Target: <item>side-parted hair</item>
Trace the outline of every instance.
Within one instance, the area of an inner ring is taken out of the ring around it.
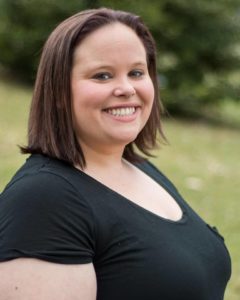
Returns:
[[[142,42],[145,48],[147,57],[148,71],[154,86],[155,94],[152,110],[149,118],[145,126],[134,141],[128,144],[125,148],[123,157],[132,163],[140,160],[141,156],[136,151],[134,144],[144,154],[150,156],[150,150],[157,146],[157,136],[159,133],[160,138],[165,139],[161,126],[160,117],[163,108],[159,98],[159,91],[156,66],[156,51],[154,39],[147,28],[138,16],[128,12],[114,10],[106,8],[101,8],[83,11],[72,16],[58,25],[48,38],[44,46],[39,65],[33,95],[29,118],[28,131],[28,145],[21,148],[22,153],[39,153],[63,160],[73,165],[78,165],[84,169],[86,162],[82,150],[77,139],[73,124],[71,82],[71,74],[73,63],[73,56],[76,47],[80,45],[84,38],[99,28],[109,24],[119,22],[128,26],[135,32]]]

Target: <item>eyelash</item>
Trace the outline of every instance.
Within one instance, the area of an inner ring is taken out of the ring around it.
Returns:
[[[144,74],[144,72],[140,70],[134,70],[130,72],[129,75],[134,77],[139,78],[143,76]]]
[[[113,77],[112,76],[111,74],[106,72],[101,72],[103,73],[98,73],[93,76],[93,79],[96,79],[101,81],[105,81]],[[107,75],[107,79],[106,77]]]
[[[102,81],[106,81],[114,77],[113,76],[113,75],[107,72],[101,72],[96,74],[91,78]],[[140,70],[133,70],[129,72],[128,76],[138,78],[142,77],[144,74],[144,72]]]

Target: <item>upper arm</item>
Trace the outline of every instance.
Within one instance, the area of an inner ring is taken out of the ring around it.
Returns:
[[[96,300],[96,277],[93,265],[91,262],[95,252],[95,225],[91,209],[85,200],[71,184],[61,177],[48,173],[41,172],[29,176],[25,176],[16,181],[4,191],[0,198],[0,261],[5,261],[0,263],[0,300]]]
[[[9,261],[0,263],[0,299],[3,300],[81,300],[95,300],[97,288],[95,271],[92,263],[68,265],[52,263],[36,259],[28,258],[20,258]]]

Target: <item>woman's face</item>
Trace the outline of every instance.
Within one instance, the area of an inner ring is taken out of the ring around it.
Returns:
[[[141,41],[132,29],[120,23],[114,23],[98,29],[85,38],[81,44],[75,49],[71,80],[74,126],[79,142],[82,147],[86,146],[96,150],[106,147],[125,146],[134,140],[145,125],[149,117],[152,107],[154,96],[154,90],[152,81],[148,73],[148,69],[145,49]]]

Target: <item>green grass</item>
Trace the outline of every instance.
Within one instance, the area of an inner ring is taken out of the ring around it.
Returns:
[[[16,86],[9,84],[0,81],[0,150],[0,191],[9,179],[13,174],[17,167],[20,166],[25,159],[25,157],[19,154],[19,149],[18,151],[17,145],[23,145],[26,141],[26,137],[27,117],[31,95],[31,91],[29,89],[25,89],[19,86]]]
[[[152,160],[175,184],[185,198],[196,211],[209,223],[217,226],[220,231],[224,236],[232,257],[233,269],[233,274],[226,293],[225,300],[239,300],[240,290],[240,234],[240,220],[239,216],[240,208],[240,161],[239,157],[240,149],[240,132],[236,129],[231,129],[223,126],[219,127],[202,123],[174,120],[164,120],[164,128],[170,144],[156,152],[157,157]],[[20,86],[0,82],[0,187],[0,192],[18,167],[22,164],[26,157],[20,154],[16,144],[24,144],[26,140],[27,117],[31,95],[31,91]],[[232,113],[235,117],[240,116],[240,107],[236,105],[227,105],[228,115]]]

